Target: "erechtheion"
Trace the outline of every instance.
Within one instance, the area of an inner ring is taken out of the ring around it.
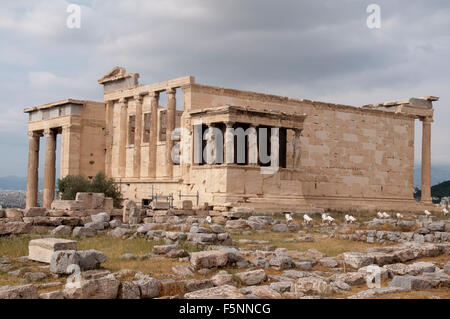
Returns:
[[[79,174],[91,177],[101,170],[116,180],[125,199],[146,203],[157,195],[161,197],[171,195],[175,199],[191,199],[198,207],[206,203],[211,206],[230,205],[283,210],[302,208],[351,208],[364,209],[381,208],[410,209],[430,205],[430,145],[435,97],[412,98],[408,100],[354,107],[209,86],[196,83],[194,77],[184,77],[148,85],[139,85],[139,74],[127,74],[124,68],[116,67],[98,81],[104,88],[104,103],[71,99],[24,109],[28,116],[29,154],[27,196],[27,208],[37,205],[39,146],[40,137],[46,136],[43,207],[49,208],[54,198],[55,184],[56,135],[62,133],[60,175]],[[414,123],[416,119],[422,121],[422,202],[417,204],[413,197],[414,142]],[[167,106],[160,106],[161,94],[167,94]],[[244,133],[242,139],[235,133],[240,127]]]

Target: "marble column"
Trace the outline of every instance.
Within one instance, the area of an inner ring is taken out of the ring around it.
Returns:
[[[257,165],[258,163],[258,148],[257,135],[257,131],[256,127],[252,124],[249,128],[248,141],[248,161],[249,165]]]
[[[118,166],[119,177],[125,177],[126,171],[126,159],[127,125],[127,103],[126,99],[122,98],[119,101],[120,116],[119,133],[119,142],[118,146],[119,152],[119,168]]]
[[[113,119],[114,107],[114,102],[112,101],[107,101],[106,104],[106,118],[105,131],[106,129],[105,136],[105,146],[106,150],[105,157],[105,174],[108,178],[112,176],[112,157],[113,127],[112,123]]]
[[[50,209],[55,195],[56,161],[56,134],[54,130],[50,129],[46,129],[44,132],[46,139],[45,167],[44,168],[44,181],[43,204],[44,208]]]
[[[135,129],[134,151],[133,162],[133,176],[138,179],[141,175],[141,148],[142,126],[142,108],[143,98],[140,94],[134,97],[136,105]]]
[[[427,117],[422,119],[423,130],[422,131],[422,155],[421,174],[422,172],[421,178],[422,188],[421,203],[432,203],[431,194],[431,123],[433,122],[432,118]]]
[[[26,207],[37,207],[38,189],[38,180],[39,158],[39,150],[40,134],[33,132],[29,132],[29,142],[28,165],[27,183],[26,202]]]
[[[176,122],[176,99],[175,95],[177,90],[170,88],[166,90],[166,92],[168,97],[168,101],[166,117],[166,166],[165,164],[166,170],[166,175],[170,180],[173,176],[173,162],[171,156],[171,154],[174,143],[172,139],[172,133],[175,128]]]
[[[234,131],[233,127],[234,123],[230,122],[225,122],[226,126],[224,139],[224,143],[225,147],[224,146],[225,158],[225,164],[234,164]]]
[[[148,174],[150,178],[156,178],[156,170],[157,164],[156,166],[157,156],[157,138],[158,140],[157,132],[158,112],[159,96],[159,92],[150,92],[149,94],[151,101],[150,125],[149,144],[149,174]]]

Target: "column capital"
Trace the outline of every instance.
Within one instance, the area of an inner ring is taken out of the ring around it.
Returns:
[[[52,129],[54,128],[47,128],[45,129],[44,130],[44,135],[46,136],[50,136],[54,135],[52,136],[56,135],[54,130]]]
[[[233,122],[224,122],[226,126],[226,128],[233,128],[233,127],[235,123]]]
[[[142,105],[143,100],[143,96],[138,94],[139,95],[136,95],[132,98],[136,101],[135,102],[141,103]]]
[[[160,94],[160,92],[158,91],[151,91],[153,92],[148,92],[148,95],[152,98],[159,98]]]
[[[27,135],[31,138],[41,137],[43,134],[41,132],[35,131],[29,131],[28,130]]]
[[[123,97],[121,97],[118,101],[118,103],[122,104],[126,104],[127,100],[127,98]]]
[[[421,121],[424,123],[433,123],[434,121],[432,117],[423,117],[422,119],[421,117]]]
[[[173,96],[176,94],[176,89],[174,88],[167,88],[165,91],[168,96],[174,95]]]

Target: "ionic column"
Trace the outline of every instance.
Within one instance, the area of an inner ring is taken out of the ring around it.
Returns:
[[[279,167],[279,128],[271,128],[271,138],[270,136],[271,151],[270,156],[271,160],[271,164],[270,166],[275,168]]]
[[[46,152],[45,156],[44,179],[43,204],[44,208],[50,209],[52,203],[54,199],[55,191],[56,157],[56,133],[51,129],[46,129],[44,132],[46,139]]]
[[[149,178],[156,178],[156,170],[157,164],[156,166],[157,156],[157,132],[158,112],[159,96],[159,92],[151,92],[149,94],[151,101],[150,125],[149,148]]]
[[[226,141],[224,142],[225,146],[224,153],[225,151],[225,163],[228,164],[233,164],[234,162],[234,133],[233,124],[235,123],[230,122],[226,122],[226,127],[224,139]]]
[[[26,202],[26,207],[37,207],[38,189],[38,179],[39,157],[39,148],[40,134],[33,132],[29,132],[29,142],[28,165],[27,183]]]
[[[432,118],[427,117],[422,119],[423,130],[422,131],[422,161],[421,170],[422,176],[421,174],[422,189],[421,202],[426,203],[432,203],[431,194],[431,123],[433,122]]]
[[[110,101],[106,102],[106,119],[105,146],[106,150],[105,157],[105,175],[109,177],[113,176],[112,175],[112,145],[113,127],[112,123],[113,119],[114,103],[113,101]]]
[[[176,120],[176,99],[175,95],[177,90],[170,88],[166,90],[166,92],[168,97],[168,101],[166,117],[166,175],[169,179],[173,177],[173,162],[171,156],[171,154],[174,143],[172,139],[172,133],[175,128]]]
[[[252,123],[249,129],[248,142],[248,161],[249,165],[257,165],[258,163],[258,151],[257,134],[257,130],[256,128]]]
[[[143,98],[140,94],[134,97],[136,105],[136,109],[135,132],[134,149],[133,164],[133,177],[139,178],[141,174],[141,147],[142,125],[142,106]]]
[[[118,166],[119,177],[125,177],[126,173],[126,151],[127,129],[127,101],[122,97],[119,101],[120,114],[119,135],[119,143],[118,147],[119,151],[119,168]]]

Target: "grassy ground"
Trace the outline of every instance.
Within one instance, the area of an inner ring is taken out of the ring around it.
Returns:
[[[298,234],[288,233],[271,233],[270,236],[266,233],[251,233],[253,234],[245,235],[239,234],[233,235],[233,239],[234,243],[243,248],[247,247],[252,244],[239,244],[239,239],[258,240],[267,240],[270,244],[275,245],[280,248],[285,248],[291,250],[306,251],[309,249],[315,249],[329,256],[335,256],[347,251],[362,251],[370,247],[374,247],[374,244],[370,244],[365,242],[360,242],[348,240],[343,240],[331,238],[323,238],[313,235],[315,241],[311,242],[285,242],[286,240],[298,237]],[[381,246],[380,244],[376,244],[377,246]]]

